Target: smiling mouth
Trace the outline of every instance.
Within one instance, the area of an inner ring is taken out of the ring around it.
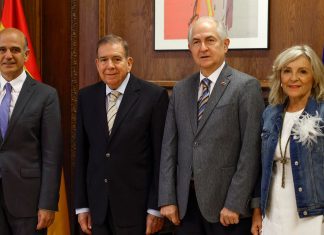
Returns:
[[[1,64],[6,65],[12,65],[16,63],[13,61],[6,61]]]
[[[296,85],[291,85],[287,87],[290,87],[288,88],[295,89],[300,88],[302,86]]]

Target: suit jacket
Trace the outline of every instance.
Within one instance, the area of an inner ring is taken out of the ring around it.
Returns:
[[[178,206],[180,213],[180,218],[183,218],[186,212],[189,190],[189,184],[193,174],[196,195],[200,210],[204,218],[210,222],[218,222],[221,209],[224,207],[237,212],[244,216],[249,215],[249,203],[259,169],[260,161],[260,120],[264,105],[258,81],[250,76],[225,65],[214,87],[201,120],[197,123],[197,106],[199,83],[199,72],[177,84],[174,88],[170,102],[166,121],[162,148],[160,177],[159,206],[174,204]]]
[[[117,113],[111,134],[109,136],[106,109],[106,86],[102,81],[79,91],[77,119],[77,151],[75,208],[90,208],[93,223],[103,224],[109,206],[115,223],[120,226],[145,225],[147,208],[157,209],[157,198],[159,169],[162,139],[168,101],[167,91],[155,85],[139,79],[131,75]]]
[[[37,216],[37,212],[39,208],[56,211],[58,207],[59,191],[61,171],[62,146],[61,125],[59,102],[57,93],[55,89],[49,86],[34,80],[27,73],[27,77],[23,85],[11,116],[6,134],[3,140],[0,135],[0,165],[1,171],[3,192],[6,206],[10,213],[16,217],[28,217]]]

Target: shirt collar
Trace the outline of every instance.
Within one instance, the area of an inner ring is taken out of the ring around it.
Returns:
[[[130,73],[129,72],[126,76],[126,77],[122,83],[116,90],[117,91],[123,95],[125,92],[125,90],[129,81],[130,77]],[[108,95],[112,90],[112,88],[111,90],[107,84],[106,85],[106,95]]]
[[[20,92],[20,91],[22,88],[23,84],[25,81],[27,77],[25,70],[23,70],[21,74],[16,78],[10,81],[9,83],[10,83],[12,87],[12,91],[16,92]],[[0,73],[0,89],[2,90],[5,85],[8,81],[4,79],[4,78]]]
[[[215,84],[221,72],[225,65],[225,61],[224,61],[221,66],[216,69],[209,77],[208,75],[208,79],[214,84]],[[200,82],[205,78],[207,78],[203,75],[202,75],[201,71],[200,74]]]

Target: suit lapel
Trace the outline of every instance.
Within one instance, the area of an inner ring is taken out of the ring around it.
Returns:
[[[188,106],[189,117],[191,124],[194,135],[195,134],[197,130],[197,114],[198,110],[197,103],[197,99],[199,87],[200,80],[199,77],[199,73],[198,73],[194,75],[193,76],[193,77],[189,83],[188,84],[187,94],[184,95],[184,97],[188,97],[188,103],[187,108]]]
[[[97,122],[98,121],[100,126],[104,127],[104,133],[107,143],[109,139],[108,125],[107,118],[107,112],[106,107],[107,103],[106,91],[106,87],[105,83],[101,82],[97,88],[99,88],[95,91],[94,96],[94,105],[95,105],[94,109],[95,111],[95,115],[98,116]]]
[[[20,117],[22,116],[21,114],[26,106],[26,105],[30,100],[35,89],[36,82],[27,74],[26,80],[25,81],[23,85],[19,95],[13,111],[11,116],[6,134],[5,139],[6,139],[11,132],[15,125],[15,124]]]
[[[113,138],[114,135],[124,119],[127,115],[127,114],[134,105],[138,98],[139,98],[140,90],[140,86],[137,81],[135,77],[131,75],[121,102],[117,112],[116,118],[111,132],[110,138]]]
[[[199,133],[199,132],[205,124],[214,109],[223,95],[226,89],[230,82],[230,78],[232,74],[231,70],[225,63],[225,65],[217,80],[209,99],[208,102],[198,126],[197,133]]]

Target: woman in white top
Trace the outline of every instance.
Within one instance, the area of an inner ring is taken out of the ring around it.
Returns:
[[[252,230],[252,234],[275,235],[324,235],[323,215],[324,211],[324,110],[324,67],[321,61],[314,51],[306,45],[292,47],[282,52],[274,62],[271,78],[271,90],[269,96],[269,105],[263,113],[262,126],[262,163],[261,196],[260,208],[254,210]]]

